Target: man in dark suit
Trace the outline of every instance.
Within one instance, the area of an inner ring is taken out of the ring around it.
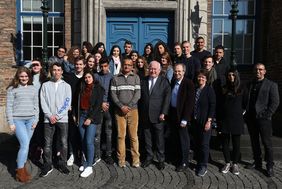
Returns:
[[[189,161],[190,139],[188,131],[188,127],[191,126],[191,118],[194,105],[195,95],[195,90],[193,82],[185,77],[186,68],[184,64],[176,64],[174,67],[174,79],[171,84],[172,90],[170,112],[169,116],[171,132],[178,132],[177,139],[180,138],[181,152],[181,164],[177,167],[176,171],[185,171],[188,167]]]
[[[146,167],[151,164],[154,156],[153,147],[153,139],[156,145],[156,156],[158,160],[158,164],[157,166],[159,170],[164,169],[165,165],[164,163],[165,159],[164,153],[165,149],[164,134],[164,127],[165,115],[168,115],[171,94],[170,85],[167,79],[160,75],[161,69],[160,63],[156,61],[152,61],[149,66],[149,75],[142,81],[141,86],[141,91],[140,108],[139,106],[140,114],[140,122],[143,127],[144,134],[146,155],[146,159],[142,165],[142,167]],[[154,134],[154,137],[151,135]]]
[[[264,64],[259,63],[254,66],[254,71],[256,75],[256,79],[251,82],[248,87],[247,100],[247,104],[245,118],[248,128],[250,136],[252,147],[253,153],[254,163],[246,167],[249,168],[255,168],[261,170],[262,168],[262,164],[261,151],[259,137],[260,135],[265,151],[265,156],[267,172],[267,176],[271,177],[274,176],[273,167],[274,164],[273,159],[273,153],[271,137],[272,135],[272,123],[271,118],[274,113],[279,105],[279,96],[278,87],[276,83],[265,78],[266,70]]]

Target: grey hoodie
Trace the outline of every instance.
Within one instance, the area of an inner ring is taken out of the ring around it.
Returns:
[[[58,82],[57,80],[58,86],[56,91],[56,85],[54,81],[49,81],[45,83],[44,82],[41,89],[40,98],[41,105],[45,116],[44,122],[49,124],[49,120],[52,115],[56,115],[58,122],[63,123],[67,123],[68,121],[68,110],[70,109],[71,105],[72,94],[70,85],[64,81],[63,80],[59,80]]]

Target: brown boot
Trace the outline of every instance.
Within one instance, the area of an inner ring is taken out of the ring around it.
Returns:
[[[16,179],[17,181],[25,183],[29,181],[29,178],[28,180],[27,176],[25,172],[25,169],[23,168],[18,168],[20,169],[16,169]]]
[[[31,179],[31,175],[30,174],[27,170],[27,163],[24,164],[24,169],[27,179],[30,180]]]

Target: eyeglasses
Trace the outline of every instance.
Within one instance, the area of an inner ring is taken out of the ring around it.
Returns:
[[[32,64],[32,67],[39,66],[41,65],[38,64]]]
[[[57,52],[65,53],[65,51],[63,50],[58,50]]]

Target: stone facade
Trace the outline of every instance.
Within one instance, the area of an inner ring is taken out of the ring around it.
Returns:
[[[94,44],[100,41],[106,42],[106,14],[108,10],[131,10],[155,11],[157,10],[173,12],[175,16],[174,41],[190,40],[193,44],[195,38],[199,35],[204,37],[207,42],[207,49],[211,51],[211,31],[212,25],[211,21],[212,7],[212,0],[118,0],[99,0],[81,1],[65,0],[65,45],[68,49],[74,45],[80,45],[82,41],[89,41]],[[282,57],[282,20],[279,13],[282,11],[282,5],[279,0],[272,0],[270,1],[261,1],[260,7],[256,7],[258,11],[256,16],[257,20],[256,33],[259,37],[260,41],[256,51],[260,61],[266,64],[267,68],[267,76],[279,84],[280,97],[282,94],[282,67],[280,61]],[[0,68],[0,132],[7,131],[7,125],[5,115],[6,87],[14,75],[15,71],[15,45],[17,36],[16,31],[16,0],[2,0],[0,3]],[[249,79],[251,75],[251,67],[240,70],[242,79],[245,81]]]
[[[15,0],[4,0],[0,2],[0,29],[1,27],[0,34],[0,66],[1,64],[0,71],[0,132],[9,132],[5,116],[6,93],[6,88],[13,77],[15,72],[14,68],[11,67],[15,65],[15,54],[16,32],[16,7],[15,9],[16,4]]]

